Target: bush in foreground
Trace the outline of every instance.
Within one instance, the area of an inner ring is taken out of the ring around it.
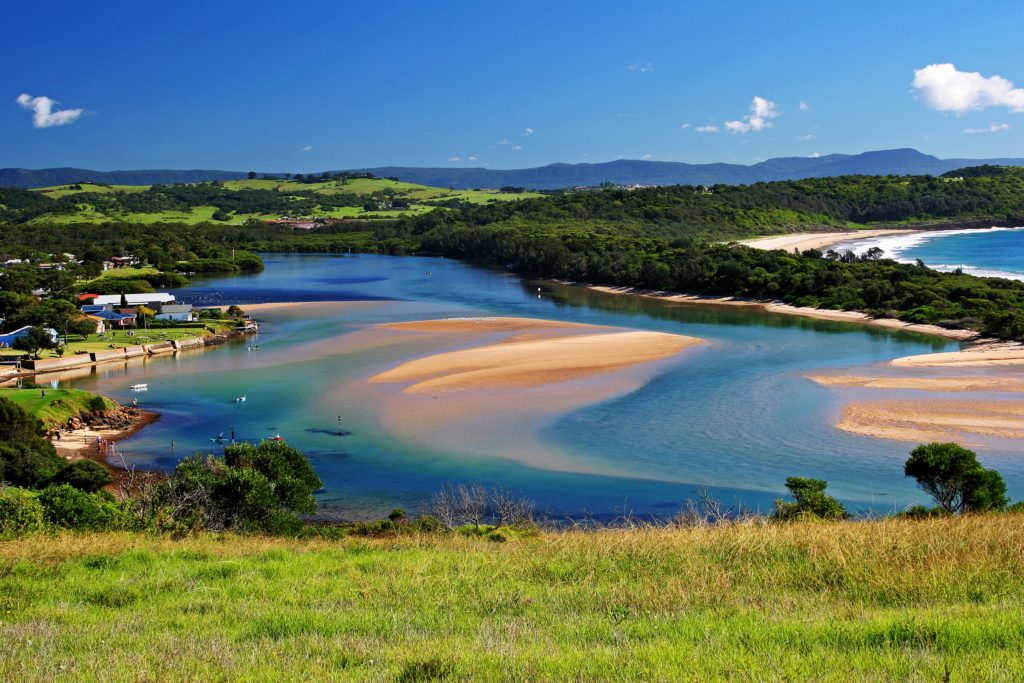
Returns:
[[[914,478],[922,490],[931,495],[941,508],[949,513],[1003,510],[1007,507],[1006,486],[1001,475],[995,470],[985,469],[978,461],[975,453],[952,442],[940,443],[936,442],[916,447],[905,464],[905,476]]]
[[[835,498],[824,493],[828,483],[823,480],[801,477],[787,477],[786,485],[796,501],[790,502],[779,500],[775,500],[775,518],[782,520],[786,520],[804,517],[814,517],[824,519],[844,519],[847,515],[846,510]]]
[[[42,530],[45,526],[43,508],[36,495],[31,492],[21,488],[0,485],[0,537],[16,535]]]

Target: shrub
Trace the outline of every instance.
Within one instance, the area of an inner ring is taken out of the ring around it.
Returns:
[[[52,484],[67,484],[83,491],[91,493],[98,491],[111,482],[112,478],[107,470],[100,464],[90,460],[81,460],[68,464],[53,477]]]
[[[44,518],[47,523],[59,527],[71,529],[101,530],[106,529],[119,529],[131,526],[132,518],[125,507],[117,504],[109,494],[99,493],[87,493],[67,484],[61,484],[46,488],[39,496],[39,500],[42,505]]]
[[[43,507],[35,494],[21,488],[4,486],[0,486],[0,536],[21,534],[43,529],[45,525],[43,511]]]
[[[915,447],[905,464],[905,476],[914,478],[920,488],[933,497],[940,507],[950,513],[1006,509],[1007,502],[1005,482],[997,471],[985,469],[978,461],[975,453],[952,442],[935,442]]]
[[[827,486],[827,481],[810,478],[798,477],[789,477],[786,481],[786,486],[794,497],[795,502],[789,502],[781,500],[775,500],[775,518],[783,520],[804,517],[812,517],[826,519],[842,519],[848,516],[843,506],[834,498],[824,493]]]
[[[198,454],[184,459],[178,464],[173,478],[158,488],[155,503],[158,526],[180,529],[201,528],[215,530],[228,529],[297,535],[302,529],[301,514],[313,514],[318,508],[313,494],[322,484],[309,462],[299,451],[280,441],[265,441],[256,446],[245,444],[227,446],[224,459]]]

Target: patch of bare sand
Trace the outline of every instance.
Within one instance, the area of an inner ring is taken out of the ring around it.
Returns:
[[[932,400],[918,401],[881,400],[854,403],[845,407],[842,418],[837,427],[845,431],[874,437],[916,442],[939,441],[965,441],[970,434],[1012,439],[1024,439],[1024,401],[984,401]]]
[[[942,392],[1024,392],[1024,380],[1013,377],[988,376],[946,377],[878,377],[831,375],[809,375],[808,378],[823,386],[838,387],[856,387],[886,389],[907,389]]]
[[[505,387],[529,387],[576,380],[666,358],[703,341],[692,337],[645,331],[622,331],[490,344],[478,347],[434,355],[410,361],[370,378],[370,382],[387,382],[410,383],[405,393],[422,393],[468,389],[491,389]]]
[[[915,231],[904,229],[879,229],[877,230],[864,230],[818,233],[801,233],[742,240],[741,244],[760,249],[771,250],[780,249],[790,251],[794,249],[801,251],[812,249],[823,250],[845,241],[891,235],[910,233]]]
[[[980,367],[991,366],[1024,365],[1024,345],[1017,343],[1005,343],[953,352],[917,355],[898,358],[892,361],[892,365],[904,367]]]

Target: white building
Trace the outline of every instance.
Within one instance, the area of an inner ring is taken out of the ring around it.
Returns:
[[[137,306],[141,305],[151,307],[156,305],[173,304],[175,300],[174,295],[167,293],[158,293],[125,294],[124,297],[128,306]],[[121,305],[121,294],[111,294],[109,295],[100,295],[94,298],[93,304],[103,306],[117,306]]]

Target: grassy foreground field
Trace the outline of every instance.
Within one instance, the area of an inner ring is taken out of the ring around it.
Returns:
[[[183,540],[127,533],[36,536],[0,542],[0,677],[4,680],[699,680],[923,680],[1000,681],[1024,679],[1024,518],[1008,514],[958,518],[842,523],[753,524],[728,527],[552,533],[504,544],[452,535],[313,541],[209,535]]]

